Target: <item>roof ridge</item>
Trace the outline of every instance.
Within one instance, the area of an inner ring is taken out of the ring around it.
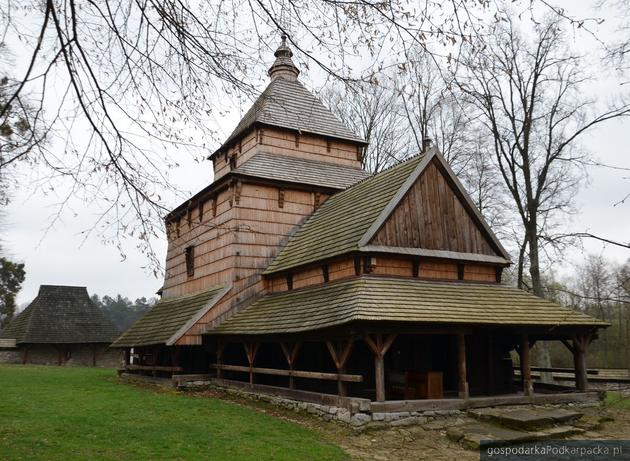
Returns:
[[[402,166],[414,159],[424,156],[427,152],[420,152],[410,156],[404,159],[397,163],[391,165],[382,170],[379,171],[363,179],[344,190],[344,192],[352,187],[358,186],[360,184],[368,180],[378,177],[378,176],[394,169]]]

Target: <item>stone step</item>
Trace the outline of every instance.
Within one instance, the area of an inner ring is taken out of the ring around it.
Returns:
[[[479,449],[482,443],[485,446],[498,446],[513,445],[544,440],[559,439],[581,434],[586,430],[570,425],[563,425],[551,427],[536,431],[530,431],[516,430],[498,426],[488,422],[476,422],[462,426],[449,428],[447,431],[447,437],[453,441],[458,442],[468,449],[475,450]]]
[[[572,423],[579,420],[583,415],[583,413],[559,408],[513,408],[509,409],[495,408],[469,409],[468,415],[479,420],[484,421],[491,422],[510,429],[525,431],[535,431],[555,426],[559,424]]]

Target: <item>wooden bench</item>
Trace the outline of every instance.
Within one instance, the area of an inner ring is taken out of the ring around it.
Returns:
[[[434,371],[423,372],[413,371],[407,371],[402,373],[393,372],[389,374],[390,389],[393,394],[400,395],[404,400],[427,399],[438,399],[443,398],[443,376],[442,372]]]

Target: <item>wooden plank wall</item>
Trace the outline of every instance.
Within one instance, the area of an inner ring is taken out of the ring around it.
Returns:
[[[453,190],[434,161],[426,169],[404,197],[373,239],[371,244],[387,246],[420,248],[492,255],[497,255],[486,237]]]
[[[198,335],[202,334],[208,325],[217,319],[234,311],[237,307],[262,294],[266,290],[261,274],[298,224],[312,214],[315,208],[315,196],[313,192],[285,189],[284,200],[281,209],[278,200],[278,189],[274,187],[242,183],[238,203],[233,199],[230,218],[226,225],[229,229],[229,237],[222,236],[215,239],[212,233],[202,233],[196,241],[195,256],[195,276],[178,285],[180,294],[198,291],[197,287],[205,283],[207,276],[203,271],[205,266],[223,268],[224,260],[220,257],[228,255],[231,272],[220,273],[223,279],[220,283],[232,283],[232,290],[185,335],[178,341],[179,345],[200,344],[201,339]],[[173,254],[173,260],[177,262],[177,274],[186,277],[183,251],[192,241],[187,240],[185,244],[180,244],[181,254]],[[219,251],[210,249],[223,239],[229,243]],[[200,278],[198,281],[198,269],[202,269]],[[218,259],[208,260],[215,254]],[[195,235],[194,225],[190,235]],[[320,196],[321,201],[329,196]],[[307,276],[302,283],[308,283]],[[197,255],[197,247],[202,250]],[[205,284],[201,289],[211,286]],[[206,236],[211,240],[203,241]],[[226,190],[226,196],[231,197]]]
[[[231,247],[235,236],[231,230],[234,219],[234,212],[229,203],[230,193],[225,190],[217,195],[216,217],[213,216],[213,205],[211,199],[204,203],[201,224],[199,220],[199,210],[196,206],[191,211],[191,219],[189,225],[187,213],[179,221],[179,238],[177,234],[177,223],[171,223],[167,232],[169,236],[165,270],[165,278],[162,297],[166,299],[196,292],[231,280],[234,263],[234,256]],[[187,276],[185,261],[185,247],[195,245],[194,263],[196,272],[192,278]]]
[[[258,152],[262,152],[318,161],[359,168],[361,167],[361,162],[358,156],[357,146],[351,143],[333,140],[329,142],[319,136],[304,134],[299,135],[299,139],[296,144],[296,133],[292,131],[270,128],[256,128],[244,135],[241,141],[240,148],[238,143],[229,149],[227,158],[236,154],[236,167],[243,164]],[[214,159],[214,168],[215,180],[230,172],[230,164],[222,154]]]
[[[459,271],[457,263],[449,261],[440,261],[419,259],[419,273],[418,278],[428,280],[459,281]],[[394,256],[383,257],[378,256],[371,259],[376,263],[372,268],[370,275],[401,277],[413,277],[413,261],[407,258],[398,258]],[[297,270],[292,273],[293,289],[301,288],[324,283],[322,266],[312,266]],[[491,265],[464,264],[464,281],[496,283],[496,267]],[[329,282],[356,276],[354,258],[345,258],[329,263]],[[286,274],[269,277],[267,290],[271,293],[282,292],[288,290]],[[365,264],[361,260],[361,272]]]

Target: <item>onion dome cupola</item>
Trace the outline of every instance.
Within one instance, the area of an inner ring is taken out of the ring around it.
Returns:
[[[269,68],[268,73],[272,81],[278,78],[284,78],[290,80],[296,80],[300,72],[293,62],[292,59],[293,53],[286,43],[287,37],[284,33],[281,37],[281,43],[273,55],[277,58],[276,59],[272,66]]]

